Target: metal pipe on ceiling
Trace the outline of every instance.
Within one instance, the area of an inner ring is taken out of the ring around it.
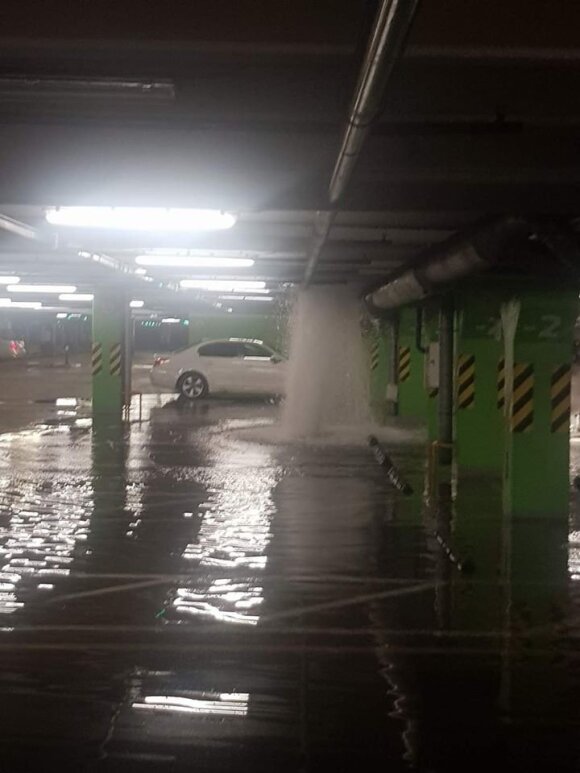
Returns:
[[[331,209],[317,213],[314,233],[304,277],[304,285],[310,283],[335,216],[334,208],[344,193],[358,161],[364,142],[375,119],[380,112],[385,89],[393,68],[401,53],[420,0],[382,0],[377,13],[349,113],[339,152],[330,182],[328,193]]]
[[[45,243],[52,247],[56,247],[56,237],[43,233],[38,229],[34,227],[8,216],[0,212],[0,230],[6,231],[22,238]]]
[[[491,267],[500,261],[508,246],[530,236],[534,231],[533,227],[526,219],[519,217],[505,217],[499,219],[460,241],[454,240],[444,251],[439,252],[380,287],[366,296],[365,301],[370,313],[377,315],[404,305],[418,302],[431,295],[443,290],[453,282]]]

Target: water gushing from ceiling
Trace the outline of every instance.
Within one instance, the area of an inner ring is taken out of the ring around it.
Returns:
[[[317,285],[300,290],[295,301],[290,322],[290,356],[287,383],[287,394],[282,420],[284,435],[289,439],[315,437],[323,434],[331,427],[365,425],[370,424],[368,369],[367,357],[360,327],[361,306],[356,288],[349,286]]]

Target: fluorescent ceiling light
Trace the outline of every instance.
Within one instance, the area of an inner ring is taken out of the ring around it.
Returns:
[[[146,269],[142,268],[138,268],[135,270],[135,274],[143,276],[147,274],[147,273]]]
[[[0,276],[0,285],[7,285],[16,284],[20,282],[20,277],[16,276],[6,276],[2,275],[4,276]]]
[[[53,225],[92,228],[103,228],[136,231],[177,231],[184,232],[229,229],[236,223],[236,216],[230,213],[209,209],[175,209],[144,207],[73,207],[49,208],[45,214],[47,222]]]
[[[7,298],[2,298],[0,301],[0,308],[13,308],[34,309],[38,309],[43,305],[39,302],[21,302],[13,301]]]
[[[228,258],[208,256],[159,255],[140,255],[135,258],[136,263],[142,266],[173,267],[180,268],[235,268],[250,267],[254,265],[254,260],[247,258]]]
[[[59,300],[64,301],[70,301],[89,302],[94,300],[94,294],[70,293],[64,293],[59,295]]]
[[[222,300],[241,301],[245,301],[272,302],[274,297],[262,295],[258,296],[250,296],[235,294],[230,295],[221,295],[218,297]]]
[[[130,308],[142,308],[144,305],[144,301],[142,300],[131,300],[130,304]]]
[[[68,315],[68,313],[66,312],[60,312],[56,314],[57,319],[66,319]]]
[[[164,318],[160,321],[162,321],[162,323],[171,324],[177,324],[181,322],[181,318]]]
[[[225,280],[207,280],[185,279],[180,282],[181,287],[187,289],[198,289],[211,291],[230,292],[258,291],[265,288],[265,281]]]
[[[32,285],[14,284],[7,287],[8,292],[23,293],[54,293],[58,294],[65,293],[75,293],[77,287],[73,285]]]

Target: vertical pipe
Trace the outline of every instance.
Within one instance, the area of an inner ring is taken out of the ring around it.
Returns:
[[[123,356],[123,402],[126,410],[130,411],[132,388],[132,370],[133,348],[133,325],[131,307],[126,296],[124,306],[124,339],[123,343],[124,347]]]
[[[387,361],[387,384],[386,397],[387,415],[394,416],[398,415],[398,316],[394,315],[386,322],[386,330],[388,334]]]
[[[454,371],[453,364],[454,342],[454,306],[452,297],[448,296],[442,300],[439,317],[439,377],[438,440],[443,446],[440,455],[440,460],[442,464],[450,465],[452,461],[452,452],[450,447],[453,441],[453,377]]]

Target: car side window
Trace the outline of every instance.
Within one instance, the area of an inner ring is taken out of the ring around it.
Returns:
[[[258,344],[245,342],[243,345],[243,355],[246,357],[260,357],[269,358],[272,356],[272,352],[265,348],[265,347]]]
[[[240,355],[240,348],[238,344],[234,342],[217,342],[202,346],[198,350],[198,354],[202,357],[228,357],[232,358]]]

